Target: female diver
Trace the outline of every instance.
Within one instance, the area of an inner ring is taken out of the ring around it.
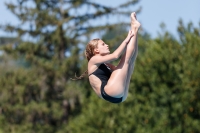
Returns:
[[[118,103],[122,102],[127,98],[129,87],[131,77],[134,67],[134,63],[136,59],[138,49],[137,38],[137,33],[139,29],[140,25],[141,24],[137,21],[135,12],[134,12],[132,13],[131,14],[131,29],[128,34],[126,38],[122,43],[114,52],[110,54],[109,48],[107,44],[105,44],[102,40],[98,39],[94,39],[89,42],[86,47],[85,54],[87,58],[88,62],[88,71],[89,81],[93,89],[98,96],[110,102],[114,103]],[[115,60],[119,58],[121,56],[121,59],[118,65],[116,66],[113,65],[108,62],[110,62]],[[123,53],[122,57],[121,55],[122,53]]]

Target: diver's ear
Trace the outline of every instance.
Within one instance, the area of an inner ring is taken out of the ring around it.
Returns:
[[[94,50],[94,54],[98,54],[99,52],[98,48],[95,48]]]

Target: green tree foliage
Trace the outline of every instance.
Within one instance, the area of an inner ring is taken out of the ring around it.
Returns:
[[[2,58],[1,63],[5,63],[9,56],[9,61],[16,60],[23,60],[20,66],[17,67],[16,63],[0,65],[0,132],[20,133],[24,132],[41,133],[47,132],[52,133],[58,132],[60,133],[65,132],[68,123],[80,114],[85,103],[87,101],[91,91],[88,82],[82,81],[74,82],[68,79],[75,76],[73,75],[76,71],[78,76],[86,67],[86,62],[82,60],[82,51],[81,47],[90,36],[96,32],[122,25],[127,25],[126,23],[106,24],[92,24],[96,21],[99,21],[103,18],[111,16],[111,17],[120,15],[129,18],[130,14],[133,11],[126,10],[129,6],[131,7],[136,4],[139,0],[133,0],[125,2],[117,7],[111,7],[102,5],[86,0],[74,0],[70,1],[66,0],[19,0],[14,3],[7,3],[6,6],[18,19],[20,24],[16,26],[9,24],[5,25],[1,25],[1,29],[17,34],[18,40],[15,44],[6,45],[0,48],[8,55],[7,58]]]
[[[178,32],[180,36],[180,40],[175,39],[170,33],[166,32],[155,39],[149,39],[148,35],[144,34],[139,37],[139,52],[135,67],[135,69],[131,79],[129,95],[126,101],[118,105],[112,104],[103,100],[100,100],[94,93],[85,103],[81,114],[70,122],[68,127],[66,127],[68,132],[79,132],[83,131],[92,133],[97,132],[104,133],[108,132],[113,133],[123,132],[128,133],[136,132],[141,133],[152,133],[156,132],[165,133],[173,133],[184,132],[182,133],[192,132],[196,133],[200,132],[200,98],[200,75],[199,77],[200,69],[200,30],[191,24],[184,26],[182,21],[179,22]]]

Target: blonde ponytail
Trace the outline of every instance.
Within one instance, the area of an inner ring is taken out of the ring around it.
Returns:
[[[87,74],[88,76],[88,70],[87,70],[82,74],[80,75],[82,76],[77,77],[75,72],[75,78],[69,78],[72,80],[79,80],[86,76]]]

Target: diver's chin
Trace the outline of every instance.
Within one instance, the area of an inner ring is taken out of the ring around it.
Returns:
[[[109,52],[102,54],[103,56],[108,55],[111,53]]]
[[[105,55],[109,55],[111,53],[109,52]]]

